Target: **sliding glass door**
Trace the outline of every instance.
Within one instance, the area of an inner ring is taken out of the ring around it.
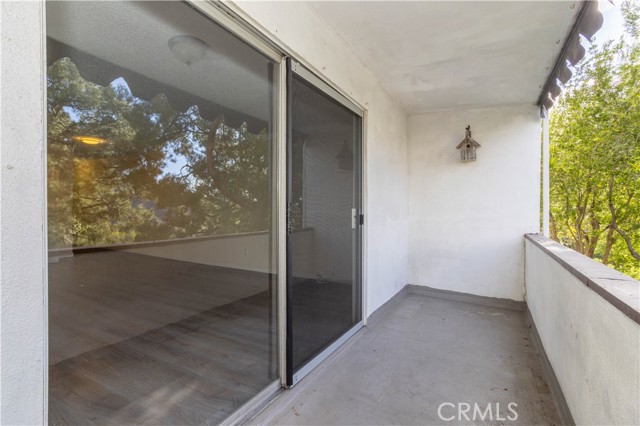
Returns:
[[[213,424],[246,411],[244,404],[279,388],[281,378],[293,385],[362,325],[361,254],[362,111],[297,63],[289,64],[286,92],[282,55],[226,21],[227,15],[214,22],[202,9],[218,7],[204,1],[197,6],[175,1],[47,1],[47,93],[49,377],[49,424]],[[287,171],[287,229],[278,229],[284,194],[276,191]],[[284,159],[285,136],[277,124],[287,121],[286,166]],[[285,232],[287,259],[279,257]],[[287,92],[287,119],[281,117]],[[286,280],[278,275],[287,263]]]
[[[277,220],[275,199],[279,58],[265,55],[186,3],[170,1],[48,1],[47,6],[48,231],[49,251],[49,423],[53,425],[156,424],[217,424],[266,387],[278,384],[278,351],[276,313]]]
[[[292,61],[288,65],[288,150],[287,243],[288,265],[287,288],[287,329],[288,385],[294,385],[362,324],[361,272],[361,135],[362,121],[361,112],[347,100],[325,84],[300,65]]]

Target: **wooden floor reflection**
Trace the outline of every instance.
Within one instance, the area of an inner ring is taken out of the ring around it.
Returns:
[[[118,252],[100,252],[80,255],[50,265],[50,345],[52,349],[49,384],[49,422],[54,425],[71,424],[216,424],[275,379],[274,325],[270,285],[273,280],[269,275]]]

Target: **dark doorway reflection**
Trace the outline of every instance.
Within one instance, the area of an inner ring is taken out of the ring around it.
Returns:
[[[360,239],[359,213],[361,206],[361,154],[361,118],[356,114],[293,72],[291,79],[291,130],[289,174],[289,195],[291,226],[288,242],[290,269],[288,278],[289,304],[289,342],[290,376],[306,364],[361,320]]]

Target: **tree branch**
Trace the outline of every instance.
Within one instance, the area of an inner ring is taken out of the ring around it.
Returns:
[[[219,115],[212,121],[211,128],[208,134],[208,138],[206,144],[206,153],[207,169],[209,176],[215,176],[215,148],[216,136],[217,130],[224,118],[223,115]]]
[[[615,178],[611,177],[609,183],[608,203],[609,207],[612,217],[612,221],[611,226],[624,240],[630,253],[636,260],[640,261],[640,254],[635,250],[629,237],[625,232],[618,227],[615,208],[613,204],[613,200],[612,196],[613,190],[614,179]]]

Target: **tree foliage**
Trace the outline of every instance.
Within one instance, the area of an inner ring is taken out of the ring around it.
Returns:
[[[69,57],[52,63],[48,70],[48,195],[49,239],[51,248],[103,245],[264,230],[269,229],[270,215],[269,139],[265,128],[258,134],[250,134],[245,123],[234,129],[226,124],[222,115],[208,120],[200,116],[196,105],[183,112],[174,110],[164,95],[159,94],[150,100],[139,99],[131,93],[124,80],[120,79],[105,87],[83,79]],[[88,145],[79,141],[82,136],[96,138],[104,142]]]
[[[626,35],[621,40],[608,42],[601,46],[592,46],[588,58],[577,66],[574,76],[552,112],[550,120],[550,218],[552,238],[586,255],[636,278],[640,278],[640,41],[638,29],[638,5],[628,1],[623,7],[626,23]]]

